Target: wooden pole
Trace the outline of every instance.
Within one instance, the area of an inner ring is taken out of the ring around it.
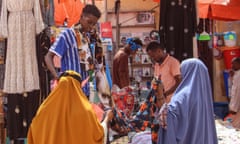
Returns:
[[[119,49],[120,35],[120,28],[119,19],[120,5],[120,0],[116,0],[115,3],[115,7],[116,21],[116,49]]]

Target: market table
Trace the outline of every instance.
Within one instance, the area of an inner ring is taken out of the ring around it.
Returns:
[[[232,127],[230,123],[228,121],[224,121],[220,119],[216,119],[215,121],[217,133],[218,140],[218,144],[240,144],[240,130],[238,130]],[[128,136],[124,136],[124,137],[119,138],[115,140],[112,142],[110,143],[113,144],[131,144],[129,143],[128,142]]]

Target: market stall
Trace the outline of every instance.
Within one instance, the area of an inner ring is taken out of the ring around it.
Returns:
[[[207,49],[212,50],[211,48],[217,48],[217,43],[215,46],[211,47],[211,42],[209,46],[208,41],[212,40],[213,33],[225,31],[229,31],[225,33],[225,43],[224,40],[224,36],[223,34],[222,44],[218,44],[218,48],[220,45],[220,51],[223,55],[224,50],[226,57],[220,56],[222,57],[215,57],[213,66],[214,78],[214,85],[224,84],[223,82],[219,82],[219,80],[223,80],[223,76],[222,74],[224,69],[230,69],[230,65],[229,63],[233,57],[238,56],[238,48],[239,50],[238,44],[233,42],[233,41],[237,42],[237,37],[234,37],[230,31],[232,30],[236,30],[235,34],[239,34],[239,31],[237,31],[234,26],[236,24],[230,25],[236,21],[240,20],[240,13],[236,10],[239,10],[240,6],[240,1],[232,0],[228,3],[223,3],[223,0],[199,0],[198,6],[199,12],[199,17],[202,21],[205,19],[215,21],[215,22],[211,24],[218,24],[222,21],[229,22],[224,30],[220,25],[215,31],[210,30],[212,33],[209,33],[210,39],[207,40]],[[223,144],[230,143],[239,144],[240,134],[239,130],[232,127],[231,123],[228,121],[223,121],[224,116],[223,113],[223,107],[228,108],[228,103],[223,102],[214,104],[215,108],[215,112],[219,110],[220,116],[218,115],[215,121],[219,144]],[[113,144],[122,143],[129,143],[128,135],[123,137],[119,138],[112,142]],[[220,87],[213,86],[216,89],[215,94],[219,90],[225,89],[228,90],[228,87],[224,86],[219,88]],[[227,40],[232,40],[232,43],[227,43],[226,39]],[[226,95],[227,92],[224,91],[224,97],[227,98]],[[156,2],[160,2],[160,0],[153,0]],[[207,23],[208,27],[213,25]],[[217,77],[219,73],[221,78]],[[210,59],[213,59],[211,52],[211,56]],[[228,110],[224,113],[227,114]],[[206,56],[206,51],[204,51],[204,52]],[[218,109],[220,106],[220,111],[219,109]],[[209,32],[209,28],[208,31]]]
[[[213,22],[207,26],[211,28],[207,33],[210,39],[209,38],[206,42],[211,44],[207,46],[208,50],[212,48],[213,54],[213,69],[214,73],[213,77],[214,85],[214,95],[215,101],[214,105],[215,113],[222,118],[216,121],[216,126],[219,142],[220,143],[240,143],[236,141],[239,139],[239,130],[233,128],[230,122],[221,120],[228,114],[229,101],[231,98],[230,90],[231,90],[232,83],[229,74],[230,69],[231,71],[231,64],[234,57],[240,57],[239,36],[240,33],[239,28],[240,13],[238,12],[240,7],[240,1],[236,0],[199,0],[198,6],[199,10],[199,18]]]
[[[206,33],[204,34],[205,38],[207,37],[209,38],[202,41],[207,42],[206,47],[212,51],[212,55],[214,59],[213,64],[213,71],[216,75],[213,76],[214,86],[214,97],[216,101],[224,101],[228,100],[220,95],[223,95],[229,97],[229,87],[227,73],[231,67],[231,60],[235,57],[240,56],[239,41],[239,35],[238,37],[240,31],[238,30],[240,17],[240,13],[237,11],[240,7],[240,1],[236,0],[198,0],[198,11],[199,18],[204,21],[206,26],[202,26],[206,29]],[[221,78],[215,78],[219,75],[216,73],[221,73]],[[222,87],[216,86],[220,84],[225,84]],[[220,82],[224,80],[224,83]],[[225,91],[221,91],[222,88]]]

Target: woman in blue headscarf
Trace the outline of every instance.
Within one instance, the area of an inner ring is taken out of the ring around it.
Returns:
[[[217,138],[215,125],[214,118],[213,108],[212,91],[209,78],[208,70],[204,64],[200,60],[193,58],[185,60],[181,63],[181,71],[183,78],[181,83],[176,90],[173,97],[170,103],[163,108],[160,112],[160,123],[161,127],[159,131],[159,136],[158,143],[161,144],[217,144]]]

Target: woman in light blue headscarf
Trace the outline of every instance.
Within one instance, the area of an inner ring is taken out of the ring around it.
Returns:
[[[213,108],[212,91],[209,78],[208,70],[204,64],[200,60],[193,58],[185,60],[181,63],[181,71],[183,78],[181,83],[176,90],[172,98],[171,102],[162,109],[160,113],[160,124],[162,125],[159,131],[159,135],[158,144],[217,144],[217,138],[215,125],[214,118]]]

